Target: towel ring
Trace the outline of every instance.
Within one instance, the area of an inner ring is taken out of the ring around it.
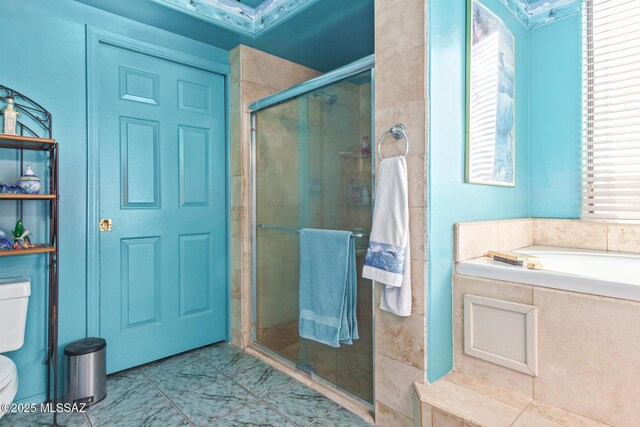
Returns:
[[[386,135],[390,134],[397,140],[404,139],[406,143],[406,148],[403,157],[406,157],[409,151],[409,141],[405,131],[405,126],[402,124],[397,124],[392,127],[384,133],[381,136],[378,143],[378,156],[381,161],[383,160],[381,152],[382,143]]]

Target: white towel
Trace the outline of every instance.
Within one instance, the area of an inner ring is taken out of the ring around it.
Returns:
[[[385,159],[380,162],[372,229],[363,270],[363,277],[384,284],[380,308],[400,316],[410,316],[412,302],[411,289],[409,222],[407,171],[405,157],[393,157]]]

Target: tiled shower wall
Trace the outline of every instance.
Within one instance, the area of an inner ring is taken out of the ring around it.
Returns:
[[[251,314],[251,228],[249,211],[250,207],[250,178],[251,174],[250,155],[250,143],[251,137],[249,104],[319,75],[316,71],[248,47],[241,45],[230,52],[231,75],[230,80],[230,134],[231,138],[230,159],[231,194],[231,335],[233,344],[242,348],[250,344],[252,321]]]
[[[411,143],[407,159],[409,182],[410,223],[413,312],[410,317],[400,318],[377,309],[376,318],[376,383],[376,424],[384,426],[405,426],[414,424],[415,394],[412,383],[425,381],[427,368],[426,329],[426,201],[427,75],[426,0],[375,0],[375,119],[376,139],[396,123],[404,123]],[[384,141],[382,153],[386,156],[404,152],[404,142],[396,142],[391,138]],[[379,298],[379,287],[377,287],[376,306]]]
[[[294,101],[277,105],[259,113],[255,125],[257,129],[256,150],[256,223],[287,227],[298,223],[299,186],[298,181],[298,162],[300,145],[298,134],[299,119],[298,102]],[[256,339],[263,344],[277,341],[284,346],[295,340],[295,329],[291,329],[298,316],[298,259],[297,242],[298,236],[294,233],[271,230],[258,229],[256,245],[256,286],[259,291],[256,296],[256,319],[257,324]],[[290,325],[286,332],[281,328],[286,325]],[[265,334],[274,335],[266,338]]]
[[[376,0],[375,9],[376,35],[375,102],[374,108],[376,135],[373,144],[388,127],[401,122],[406,126],[411,143],[408,157],[410,224],[411,231],[413,314],[404,319],[376,309],[375,390],[376,425],[402,426],[414,424],[415,393],[413,387],[415,381],[424,382],[426,378],[426,153],[427,82],[426,77],[426,2],[422,0]],[[231,196],[232,216],[231,260],[232,282],[231,315],[232,342],[242,348],[250,344],[251,318],[251,284],[249,192],[250,186],[250,125],[247,105],[319,74],[315,71],[241,45],[230,53],[231,73],[230,102],[231,116]],[[404,152],[403,143],[384,143],[383,153],[386,157]],[[376,286],[376,307],[379,301],[379,287]],[[366,130],[360,129],[360,135],[366,135]],[[366,108],[359,111],[366,115]]]

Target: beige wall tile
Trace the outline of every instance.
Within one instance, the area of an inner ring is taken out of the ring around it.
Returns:
[[[375,13],[378,13],[391,7],[395,6],[403,0],[375,0]],[[420,2],[424,0],[415,0],[416,2]]]
[[[607,250],[607,227],[605,224],[588,222],[576,220],[546,219],[534,219],[534,244],[538,245],[601,250]]]
[[[240,301],[242,298],[241,288],[242,280],[242,270],[239,268],[233,268],[231,271],[231,298]]]
[[[241,348],[244,347],[243,342],[244,340],[241,327],[242,321],[242,302],[232,298],[230,307],[231,311],[230,315],[231,327],[231,339],[233,344]]]
[[[411,249],[411,260],[425,260],[426,250],[426,212],[425,208],[418,207],[418,208],[409,207],[409,212],[410,241]]]
[[[376,414],[375,415],[376,425],[380,427],[414,427],[415,423],[413,419],[409,418],[387,406],[380,402],[376,402],[375,405]]]
[[[247,220],[248,210],[245,206],[232,206],[230,214],[231,218],[231,238],[239,238],[248,237],[246,227],[243,226],[245,221]]]
[[[483,256],[490,250],[512,250],[533,245],[533,220],[529,218],[504,220],[459,223],[454,226],[454,232],[455,262],[458,262]]]
[[[453,312],[454,352],[454,368],[456,372],[483,380],[516,393],[529,397],[533,397],[533,377],[486,361],[469,356],[464,353],[464,314],[463,295],[468,294],[525,304],[533,304],[533,287],[491,280],[454,275],[453,284]]]
[[[602,427],[606,427],[606,425],[595,421],[560,409],[540,402],[533,401],[514,423],[512,427]]]
[[[256,149],[256,176],[265,177],[283,177],[284,168],[283,147],[271,143],[271,140],[276,138],[267,139],[267,138],[263,136],[259,138],[261,143]]]
[[[640,253],[640,226],[636,225],[608,225],[608,251],[614,251],[625,252]]]
[[[378,310],[376,317],[376,352],[405,363],[422,370],[426,370],[426,362],[425,341],[423,337],[426,333],[426,319],[424,315],[413,315],[406,317],[400,317],[384,311]]]
[[[229,53],[229,57],[230,67],[232,79],[235,78],[235,80],[231,80],[230,83],[238,83],[240,78],[240,53],[241,47],[237,46],[236,48],[232,49]]]
[[[376,137],[371,139],[376,144],[383,133],[398,122],[405,125],[410,143],[407,159],[411,244],[413,315],[404,319],[377,310],[376,342],[381,353],[376,355],[376,360],[380,360],[376,367],[376,400],[418,423],[421,405],[412,405],[412,381],[424,382],[426,377],[426,328],[424,315],[426,302],[426,167],[427,113],[426,80],[426,2],[422,0],[375,0],[376,69],[375,90],[375,121]],[[406,146],[403,141],[398,142],[388,137],[383,143],[382,156],[387,157],[404,154]],[[375,302],[379,301],[380,290],[378,285]]]
[[[377,60],[395,55],[405,50],[424,45],[426,41],[426,2],[414,0],[402,0],[391,8],[388,8],[376,13],[375,18],[375,52]],[[401,44],[398,40],[402,40]]]
[[[233,265],[232,268],[236,267],[237,268],[241,268],[241,264],[240,262],[242,258],[242,239],[238,237],[231,237],[230,242],[230,255],[231,261]]]
[[[414,390],[413,386],[414,382],[425,382],[425,372],[422,370],[380,354],[375,354],[375,370],[376,368],[375,382],[376,400],[386,405],[405,416],[414,420]]]
[[[487,251],[499,249],[500,245],[499,230],[499,221],[488,221],[486,222],[471,222],[454,224],[454,236],[455,262],[466,260],[479,257],[486,255]]]
[[[412,277],[411,281],[412,285],[412,312],[416,314],[426,315],[426,289],[427,285],[426,280],[426,261],[422,260],[411,260],[411,273]]]
[[[238,142],[238,144],[232,144],[230,148],[230,175],[233,177],[242,176],[242,168],[241,166],[242,162],[241,151],[241,146]]]
[[[508,251],[533,245],[533,220],[526,218],[528,219],[523,219],[499,221],[500,250]]]
[[[247,81],[274,88],[278,91],[286,89],[296,84],[310,79],[319,75],[320,73],[314,70],[256,49],[251,48],[243,45],[241,49],[242,72],[241,79]]]
[[[426,142],[427,106],[426,100],[421,99],[409,103],[398,105],[383,109],[376,110],[375,115],[375,125],[377,136],[376,143],[378,143],[380,135],[394,125],[400,123],[405,125],[406,132],[410,142],[409,155],[420,155],[426,153],[427,146]],[[396,143],[389,143],[389,140],[384,140],[388,143],[383,143],[383,149],[382,153],[385,157],[391,154],[397,155],[404,153],[405,148],[404,141]],[[397,149],[397,151],[387,153],[387,149]],[[395,141],[392,137],[391,141]]]
[[[640,303],[539,288],[534,288],[534,304],[538,309],[539,376],[534,380],[534,395],[535,399],[602,422],[618,426],[637,426],[640,403],[640,353],[637,348],[640,341]]]
[[[249,131],[249,119],[250,119],[248,107],[251,104],[278,92],[276,88],[248,81],[241,81],[241,108],[243,113],[243,120],[247,120],[242,125],[242,132],[248,139]]]
[[[424,101],[426,97],[426,46],[422,45],[402,52],[396,55],[376,61],[376,72],[375,87],[376,97],[375,102],[377,110],[400,105],[414,101]]]
[[[248,181],[247,177],[239,176],[231,176],[231,194],[230,201],[232,207],[237,207],[245,205],[243,198],[244,191],[248,190]]]
[[[426,216],[426,183],[427,175],[426,171],[427,165],[426,154],[417,155],[410,155],[406,157],[408,173],[408,191],[409,205],[411,208],[416,207],[422,208],[423,212],[422,216]]]

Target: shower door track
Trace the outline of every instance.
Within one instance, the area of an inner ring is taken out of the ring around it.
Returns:
[[[374,404],[369,402],[341,387],[315,373],[313,369],[308,369],[306,365],[302,365],[294,362],[284,357],[255,341],[251,342],[251,348],[278,363],[283,365],[288,368],[292,369],[316,383],[353,402],[373,412],[375,408]]]

